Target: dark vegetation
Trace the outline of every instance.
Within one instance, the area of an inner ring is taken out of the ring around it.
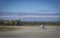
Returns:
[[[53,26],[57,25],[55,26],[60,25],[60,22],[54,22],[50,21],[46,22],[37,22],[39,21],[30,22],[18,20],[0,20],[0,26],[19,26],[30,25],[34,25],[32,26],[37,25],[42,25],[40,24],[50,25],[55,25]]]

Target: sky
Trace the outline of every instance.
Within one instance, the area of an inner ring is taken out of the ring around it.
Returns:
[[[1,12],[6,12],[3,14],[5,14],[9,13],[10,15],[10,12],[18,14],[21,13],[43,13],[44,15],[44,13],[48,14],[52,13],[50,14],[60,14],[60,0],[0,0],[0,15],[4,13]],[[58,19],[60,19],[59,17]],[[12,19],[13,19],[13,18],[12,17]],[[50,20],[51,20],[51,19],[50,18]]]
[[[37,12],[35,13],[45,12],[46,14],[45,10],[46,11],[50,13],[56,13],[60,12],[60,0],[0,0],[0,5],[1,9],[0,7],[1,11],[8,11],[15,12],[19,12],[30,13],[28,12],[32,13],[33,11],[33,13]]]

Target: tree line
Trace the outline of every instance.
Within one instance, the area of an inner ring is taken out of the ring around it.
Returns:
[[[20,20],[0,20],[0,25],[8,25],[13,26],[18,25],[22,25],[22,21]]]
[[[39,25],[43,24],[48,25],[60,25],[60,22],[54,22],[50,21],[46,22],[37,22],[39,21],[30,22],[18,20],[0,20],[0,25],[7,26],[5,25],[10,26],[19,26],[30,25]]]

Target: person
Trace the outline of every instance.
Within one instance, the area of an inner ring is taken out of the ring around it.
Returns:
[[[42,24],[40,27],[41,29],[45,29],[45,25]]]

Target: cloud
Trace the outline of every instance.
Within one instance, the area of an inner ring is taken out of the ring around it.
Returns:
[[[46,17],[53,18],[60,18],[60,16],[58,15],[49,16],[49,15],[42,16],[34,15],[24,15],[20,16],[16,15],[0,15],[0,17],[5,18],[3,17],[12,18],[42,18]]]

